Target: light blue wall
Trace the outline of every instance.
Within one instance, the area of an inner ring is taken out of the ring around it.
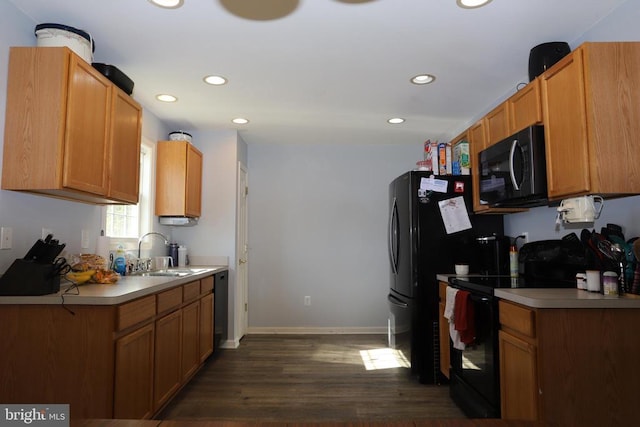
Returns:
[[[249,241],[249,323],[250,331],[262,328],[267,330],[328,328],[359,330],[381,329],[387,322],[386,296],[389,284],[389,266],[387,248],[388,204],[388,185],[394,178],[413,168],[422,155],[422,144],[409,145],[355,145],[343,140],[340,130],[336,128],[328,144],[250,144]],[[303,306],[304,296],[311,296],[311,306]]]

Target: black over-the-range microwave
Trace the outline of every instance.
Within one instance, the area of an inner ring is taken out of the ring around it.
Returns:
[[[528,207],[548,205],[544,134],[544,126],[530,126],[484,150],[479,152],[480,180],[480,199],[482,204],[499,207]]]

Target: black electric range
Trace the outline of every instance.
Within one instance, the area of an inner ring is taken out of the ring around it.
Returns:
[[[576,286],[575,281],[534,277],[520,276],[516,278],[509,276],[479,276],[449,276],[449,283],[455,287],[485,294],[486,295],[494,295],[494,289],[511,288],[570,288]]]

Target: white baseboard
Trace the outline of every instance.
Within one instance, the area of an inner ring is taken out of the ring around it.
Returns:
[[[238,340],[227,340],[225,341],[220,343],[219,347],[225,349],[235,349],[239,347],[240,343]]]
[[[248,334],[387,334],[387,327],[302,327],[249,327],[247,331]]]

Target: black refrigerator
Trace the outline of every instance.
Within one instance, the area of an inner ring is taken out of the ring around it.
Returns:
[[[438,311],[438,294],[437,273],[453,273],[455,263],[469,263],[473,272],[475,267],[474,248],[477,235],[503,234],[503,220],[501,215],[473,215],[471,176],[434,176],[429,171],[411,171],[400,176],[391,183],[389,188],[390,208],[388,231],[390,274],[388,333],[389,347],[398,350],[410,364],[410,371],[422,384],[440,383]]]

